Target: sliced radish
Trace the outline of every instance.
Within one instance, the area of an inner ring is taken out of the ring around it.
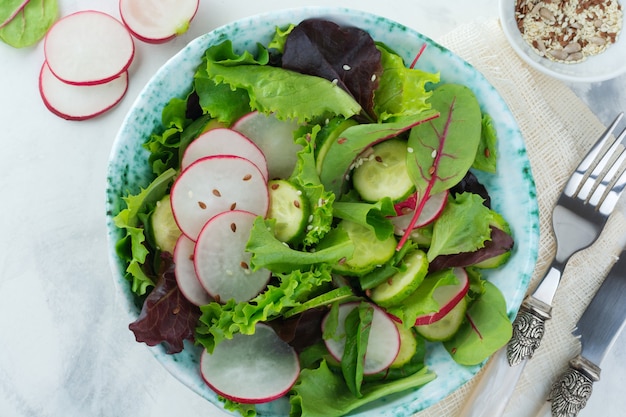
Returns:
[[[209,387],[222,396],[230,400],[247,404],[268,402],[284,396],[295,383],[300,371],[300,367],[298,357],[294,349],[280,338],[271,327],[260,323],[255,326],[255,331],[252,335],[235,334],[232,339],[224,340],[215,347],[212,353],[204,351],[201,356],[200,368],[202,377]]]
[[[68,120],[83,120],[95,117],[109,110],[121,101],[128,88],[128,75],[126,71],[115,79],[103,84],[93,85],[73,85],[62,82],[51,72],[48,65],[44,61],[39,78],[39,91],[45,105],[49,110],[58,116]]]
[[[230,155],[239,156],[249,160],[256,165],[267,181],[268,177],[267,162],[263,153],[256,144],[242,134],[234,130],[225,128],[215,128],[205,132],[192,141],[186,149],[181,162],[181,168],[184,169],[192,163],[203,157],[218,155]]]
[[[198,237],[193,254],[195,271],[201,284],[212,297],[219,301],[225,302],[232,298],[237,302],[248,301],[260,293],[266,286],[270,277],[270,271],[264,268],[253,271],[250,267],[251,254],[245,250],[256,215],[246,211],[234,210],[220,213],[209,220],[203,228]]]
[[[417,221],[413,229],[425,226],[439,217],[445,207],[447,201],[448,191],[443,191],[432,196],[427,200],[421,213]],[[415,211],[415,206],[417,202],[417,197],[415,193],[406,200],[394,206],[398,215],[390,218],[391,221],[394,226],[394,230],[397,235],[404,234],[411,221]]]
[[[71,14],[57,21],[48,32],[44,41],[44,51],[46,60],[53,74],[60,80],[66,83],[78,85],[89,85],[105,83],[116,78],[128,69],[134,57],[134,45],[131,34],[120,21],[105,13],[92,10],[87,10]]]
[[[225,211],[237,209],[249,211],[257,215],[265,216],[269,206],[269,195],[266,181],[258,167],[248,160],[237,156],[225,155],[217,155],[199,159],[184,170],[172,186],[171,195],[172,209],[176,223],[186,236],[195,241],[207,221],[215,215]]]
[[[25,7],[29,0],[3,0],[3,4],[0,8],[0,29],[7,24]]]
[[[454,268],[454,272],[459,282],[454,285],[445,285],[437,287],[433,293],[433,298],[440,306],[440,311],[417,317],[415,325],[425,325],[434,323],[441,319],[453,309],[465,296],[469,289],[469,280],[466,271],[462,268]]]
[[[152,43],[162,43],[168,41],[181,34],[187,31],[190,23],[196,14],[199,4],[199,0],[120,0],[119,5],[120,13],[122,20],[134,36],[145,42]]]
[[[273,115],[268,115],[257,112],[252,112],[242,117],[234,124],[232,128],[241,133],[253,141],[263,152],[266,157],[270,179],[275,179],[279,178],[286,179],[293,173],[297,160],[297,152],[301,150],[302,146],[294,143],[294,132],[299,126],[296,120],[285,121],[279,120]]]
[[[373,374],[381,371],[389,367],[395,359],[400,349],[400,335],[397,327],[393,320],[380,308],[372,304],[374,309],[374,313],[364,360],[363,369],[364,374]],[[345,324],[346,316],[359,304],[355,302],[340,304],[338,315],[338,323],[335,336],[325,340],[326,346],[329,352],[336,360],[341,361],[344,352],[346,335]],[[322,323],[322,327],[324,330],[329,316],[327,314]]]
[[[195,242],[183,235],[181,235],[176,243],[173,255],[175,274],[178,286],[185,298],[195,305],[199,306],[207,304],[212,301],[212,299],[201,284],[196,274],[193,257],[195,248]]]

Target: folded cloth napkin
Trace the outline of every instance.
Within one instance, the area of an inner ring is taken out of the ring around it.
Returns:
[[[551,211],[571,172],[605,128],[589,109],[564,83],[540,73],[525,64],[510,47],[497,19],[463,25],[437,41],[470,63],[487,78],[508,104],[524,136],[535,181],[540,212],[540,238],[539,257],[530,288],[534,288],[547,269],[556,249],[551,224]],[[553,305],[553,318],[546,323],[546,334],[539,349],[527,366],[505,413],[506,417],[529,416],[547,396],[551,383],[567,366],[568,360],[579,352],[579,344],[570,332],[613,263],[625,238],[626,220],[623,198],[620,210],[611,217],[600,239],[588,249],[573,256],[565,271]],[[476,377],[439,403],[415,415],[415,417],[453,417],[457,415],[481,374]]]

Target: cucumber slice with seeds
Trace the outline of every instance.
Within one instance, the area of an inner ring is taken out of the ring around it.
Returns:
[[[309,217],[311,213],[308,202],[303,196],[302,192],[297,186],[286,180],[271,180],[268,184],[270,204],[267,217],[277,220],[274,231],[276,238],[283,242],[290,243],[298,241],[305,233]]]
[[[407,267],[405,271],[395,273],[390,279],[375,287],[370,294],[370,298],[377,304],[384,307],[394,305],[400,302],[414,292],[424,279],[428,271],[429,264],[426,254],[420,250],[416,250],[404,256],[404,265]]]
[[[166,194],[162,199],[157,202],[154,210],[150,217],[150,223],[155,245],[156,245],[159,250],[173,254],[176,243],[182,232],[180,230],[175,222],[170,202],[170,195]]]
[[[370,153],[357,161],[352,175],[354,188],[365,201],[375,202],[387,196],[394,202],[402,201],[415,191],[415,187],[409,175],[406,162],[407,148],[407,142],[400,139],[390,139],[373,146]]]
[[[460,327],[464,319],[467,308],[467,301],[464,296],[443,318],[431,324],[414,326],[417,332],[429,341],[444,341],[448,340],[454,336]]]

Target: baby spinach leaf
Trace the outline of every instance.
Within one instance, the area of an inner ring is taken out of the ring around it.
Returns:
[[[472,166],[476,169],[491,173],[495,173],[497,164],[496,162],[497,158],[497,132],[490,115],[484,114],[482,118],[481,140],[480,140],[475,159]]]
[[[0,4],[0,28],[6,24],[22,10],[28,2],[30,0],[3,0]]]
[[[373,112],[373,101],[374,91],[378,86],[378,79],[382,72],[380,53],[370,35],[364,30],[354,27],[342,27],[333,22],[320,19],[308,19],[303,21],[294,28],[286,39],[282,61],[283,68],[323,78],[334,83],[353,97],[371,118],[375,119]]]
[[[358,398],[362,397],[361,388],[363,381],[363,365],[365,358],[374,311],[373,306],[366,302],[362,302],[345,317],[345,326],[346,336],[344,352],[341,361],[341,370],[349,390]]]
[[[30,0],[5,26],[0,28],[0,39],[11,46],[17,48],[21,48],[31,46],[40,41],[45,35],[48,30],[56,20],[58,16],[58,0]]]
[[[493,284],[488,281],[484,281],[484,292],[481,297],[474,301],[467,310],[465,321],[452,339],[444,343],[445,348],[456,362],[462,365],[477,365],[486,359],[492,354],[506,344],[512,335],[512,324],[506,313],[506,302],[500,290]]]

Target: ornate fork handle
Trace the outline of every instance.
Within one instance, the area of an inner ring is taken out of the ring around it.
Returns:
[[[577,415],[582,408],[584,408],[592,392],[592,384],[600,379],[600,368],[583,357],[579,355],[569,361],[569,368],[553,383],[549,396],[549,401],[551,401],[551,412],[553,417],[572,417]]]

